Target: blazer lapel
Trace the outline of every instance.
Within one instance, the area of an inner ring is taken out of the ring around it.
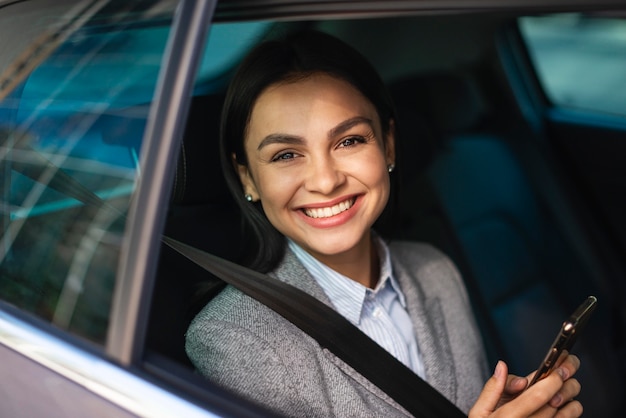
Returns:
[[[456,399],[456,384],[455,367],[448,337],[448,331],[445,324],[439,298],[428,297],[420,285],[420,269],[413,269],[409,271],[392,256],[394,274],[402,289],[406,300],[408,312],[413,322],[421,357],[425,368],[427,382],[454,403]]]
[[[269,273],[270,276],[293,286],[307,293],[331,307],[335,309],[330,300],[321,287],[300,262],[292,251],[286,247],[285,255],[278,267],[273,271]]]

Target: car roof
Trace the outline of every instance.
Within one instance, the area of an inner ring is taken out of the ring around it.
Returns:
[[[327,0],[308,1],[303,0],[223,0],[217,3],[215,14],[215,19],[219,21],[245,19],[281,18],[286,19],[292,16],[316,18],[332,16],[354,17],[361,16],[373,16],[407,14],[428,14],[458,12],[485,12],[500,11],[541,13],[543,12],[599,10],[625,7],[624,0],[445,0],[392,0],[388,1],[366,0],[343,1]]]

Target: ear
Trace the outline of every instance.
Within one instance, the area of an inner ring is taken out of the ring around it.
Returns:
[[[395,165],[396,158],[395,135],[395,121],[392,119],[390,119],[389,124],[389,129],[385,139],[385,154],[387,165]]]
[[[255,183],[248,166],[243,164],[239,164],[236,160],[235,156],[233,153],[232,161],[239,176],[240,181],[242,185],[244,194],[252,196],[252,201],[259,201],[259,194]]]

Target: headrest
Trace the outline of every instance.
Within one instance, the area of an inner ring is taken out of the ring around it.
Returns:
[[[474,81],[468,75],[457,72],[449,72],[445,73],[429,73],[395,82],[389,87],[398,108],[410,107],[428,119],[438,131],[446,134],[462,132],[466,132],[479,126],[486,116],[488,111],[486,103]]]
[[[184,206],[211,203],[221,203],[230,197],[222,172],[219,153],[219,131],[220,117],[224,96],[220,94],[208,96],[196,96],[192,100],[187,123],[179,155],[175,176],[171,200],[172,204]]]

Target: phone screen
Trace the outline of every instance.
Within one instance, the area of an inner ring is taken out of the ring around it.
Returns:
[[[529,386],[544,378],[556,367],[562,362],[571,350],[577,338],[586,324],[590,316],[597,304],[597,298],[594,296],[589,296],[574,312],[563,324],[553,343],[545,356]]]

